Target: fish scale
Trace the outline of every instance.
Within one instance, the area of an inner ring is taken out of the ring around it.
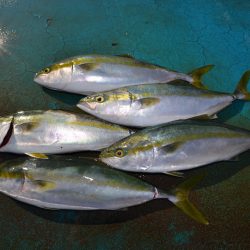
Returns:
[[[250,149],[250,131],[218,123],[201,121],[182,121],[175,122],[165,125],[152,127],[141,130],[103,150],[100,155],[100,159],[105,163],[112,167],[126,171],[156,173],[167,173],[194,168],[218,161],[227,160],[245,151]]]
[[[46,158],[46,154],[51,154],[75,152],[87,150],[92,150],[97,151],[108,146],[134,132],[129,129],[100,120],[85,114],[77,114],[69,112],[57,110],[49,110],[47,111],[30,111],[20,112],[12,116],[0,118],[1,137],[3,142],[8,134],[8,139],[0,149],[0,152],[6,152],[22,154],[27,154],[34,157]]]
[[[0,169],[0,192],[20,201],[42,208],[49,209],[99,210],[100,209],[111,210],[115,210],[141,204],[154,199],[167,199],[178,207],[189,216],[199,222],[205,224],[209,224],[205,217],[188,201],[188,196],[190,189],[201,180],[203,176],[196,176],[189,179],[182,183],[174,189],[166,192],[155,187],[138,178],[129,175],[123,172],[105,167],[100,162],[75,159],[68,159],[65,157],[58,157],[47,160],[35,159],[22,159],[12,160],[2,163]]]
[[[110,90],[121,87],[139,84],[156,83],[162,82],[163,83],[177,79],[181,79],[189,82],[197,86],[201,86],[201,76],[210,70],[213,66],[209,65],[199,68],[188,74],[178,72],[156,65],[140,61],[126,55],[116,56],[94,55],[84,55],[70,58],[61,61],[45,68],[36,74],[34,78],[34,81],[41,85],[52,89],[86,95],[92,93]]]
[[[250,100],[250,96],[246,88],[250,77],[250,71],[246,71],[241,78],[233,94],[222,93],[196,87],[186,82],[178,80],[168,83],[148,84],[131,86],[120,88],[110,91],[102,92],[82,98],[77,106],[84,111],[97,117],[117,124],[135,127],[145,127],[158,125],[178,120],[190,119],[191,118],[213,119],[219,111],[228,106],[236,99]]]

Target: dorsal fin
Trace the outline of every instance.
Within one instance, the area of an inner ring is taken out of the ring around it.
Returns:
[[[128,54],[120,54],[122,55],[118,55],[116,56],[123,57],[133,59],[134,59],[134,57]]]

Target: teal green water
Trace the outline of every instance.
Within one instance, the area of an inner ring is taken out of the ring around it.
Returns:
[[[63,58],[80,54],[98,53],[105,54],[130,54],[137,58],[183,72],[187,72],[206,64],[215,64],[215,68],[205,76],[204,81],[209,89],[232,93],[243,72],[250,68],[250,2],[241,0],[194,1],[188,0],[128,0],[124,1],[112,0],[108,1],[100,0],[52,0],[0,0],[0,82],[1,86],[0,97],[1,115],[23,110],[56,108],[75,109],[74,105],[80,96],[46,90],[32,82],[34,73],[45,66]],[[232,162],[225,164],[214,164],[208,168],[209,174],[207,182],[195,193],[194,198],[210,219],[211,225],[205,228],[188,219],[177,210],[163,201],[155,202],[126,211],[91,213],[41,211],[15,202],[8,198],[0,196],[0,227],[4,229],[5,234],[0,236],[0,245],[2,249],[93,249],[200,249],[206,245],[213,249],[246,249],[250,244],[248,232],[250,208],[249,197],[249,152],[241,157],[239,162]],[[221,113],[220,120],[250,129],[250,102],[237,101]],[[166,176],[145,177],[146,180],[166,188],[180,181]]]

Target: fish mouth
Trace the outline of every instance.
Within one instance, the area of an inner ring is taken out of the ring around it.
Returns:
[[[34,76],[34,81],[38,83],[39,81],[38,77],[39,79],[39,73],[36,73]]]
[[[84,110],[88,109],[89,110],[95,110],[97,105],[97,104],[92,102],[80,101],[77,105],[77,107]]]
[[[99,158],[100,162],[104,163],[105,165],[110,167],[113,168],[113,166],[110,161],[110,158],[100,157]]]
[[[105,150],[103,151],[99,154],[99,159],[104,162],[105,162],[105,159],[107,159],[111,157],[112,157],[112,153]]]
[[[39,84],[44,84],[43,74],[41,72],[37,72],[39,73],[36,73],[34,77],[34,81]]]
[[[99,160],[103,161],[104,157],[105,159],[105,155],[106,153],[105,152],[101,152],[99,155]]]

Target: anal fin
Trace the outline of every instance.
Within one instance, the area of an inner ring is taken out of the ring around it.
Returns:
[[[217,114],[213,114],[211,115],[202,115],[191,118],[193,119],[206,120],[210,120],[217,119],[218,118]]]
[[[184,174],[181,172],[173,171],[169,171],[171,172],[166,172],[163,174],[169,175],[175,177],[184,178]]]

